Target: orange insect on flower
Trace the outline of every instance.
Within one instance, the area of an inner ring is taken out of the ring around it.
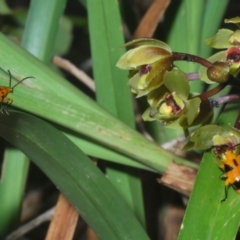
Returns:
[[[9,93],[13,93],[13,89],[19,84],[25,80],[31,78],[35,78],[33,77],[28,77],[24,78],[17,83],[12,87],[11,85],[12,75],[11,77],[11,73],[8,69],[8,72],[10,77],[9,82],[9,86],[0,86],[0,104],[2,105],[1,112],[7,114],[8,114],[7,108],[12,104],[13,100],[12,98],[7,97]]]
[[[228,150],[223,154],[223,158],[222,158],[219,166],[222,171],[225,172],[220,176],[225,179],[225,195],[224,199],[221,200],[221,202],[225,201],[227,198],[227,190],[228,186],[232,186],[234,190],[238,193],[240,193],[240,156],[237,156],[233,151],[229,150]]]

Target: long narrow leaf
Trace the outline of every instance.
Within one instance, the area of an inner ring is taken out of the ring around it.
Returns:
[[[20,214],[20,210],[26,181],[29,162],[26,158],[26,156],[22,154],[19,150],[8,147],[5,151],[3,164],[2,167],[0,186],[0,203],[1,201],[0,208],[0,239],[4,239],[6,234],[10,231],[14,229],[18,223]]]
[[[123,46],[124,42],[121,26],[121,22],[119,14],[118,5],[116,1],[112,0],[108,2],[103,0],[96,0],[93,5],[92,1],[88,1],[89,24],[89,28],[91,39],[91,49],[93,60],[93,67],[97,90],[96,92],[98,103],[114,115],[120,117],[121,120],[130,126],[134,128],[134,120],[132,102],[130,102],[131,96],[129,89],[127,86],[127,73],[116,67],[116,64],[120,57],[124,52]]]
[[[123,52],[123,49],[119,47],[124,44],[123,33],[122,29],[120,28],[121,22],[119,10],[119,6],[116,1],[112,0],[107,2],[103,0],[93,2],[88,0],[88,14],[92,56],[93,63],[94,77],[97,88],[96,87],[97,102],[111,113],[129,126],[134,128],[135,122],[133,112],[134,112],[133,108],[132,99],[129,88],[126,85],[127,80],[126,72],[120,70],[115,65]],[[132,209],[134,213],[143,224],[145,221],[142,188],[139,170],[137,169],[128,168],[125,166],[108,163],[106,169],[107,174],[110,181]]]
[[[125,204],[121,199],[116,191],[104,176],[85,154],[61,133],[49,124],[33,116],[17,112],[11,112],[10,116],[4,115],[0,116],[0,135],[12,144],[21,150],[41,168],[52,181],[77,209],[81,215],[95,231],[100,239],[109,239],[113,240],[128,239],[149,239],[139,223]]]
[[[6,70],[10,68],[10,66],[14,68],[13,75],[20,78],[33,75],[36,79],[26,80],[23,86],[19,86],[15,89],[14,96],[14,104],[22,109],[49,120],[79,135],[82,135],[130,157],[158,171],[164,171],[168,165],[172,160],[183,163],[182,159],[160,148],[137,133],[112,116],[100,107],[97,104],[67,82],[61,77],[23,49],[11,42],[2,35],[0,35],[0,46],[2,49],[2,53],[0,57],[0,66]],[[192,166],[197,166],[192,163],[185,162],[185,164]],[[8,82],[6,78],[5,85]]]
[[[66,4],[66,0],[54,0],[50,1],[46,0],[32,0],[31,3],[28,19],[24,33],[22,44],[27,50],[47,64],[50,64],[56,39],[56,35],[58,30],[59,20],[63,12],[65,4]]]

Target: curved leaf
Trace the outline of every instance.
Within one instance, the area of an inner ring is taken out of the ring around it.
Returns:
[[[41,168],[44,172],[68,199],[98,235],[100,239],[119,239],[149,239],[142,227],[116,191],[106,178],[100,171],[80,149],[75,146],[72,142],[59,131],[49,124],[37,118],[27,114],[18,112],[11,112],[9,116],[5,115],[0,115],[0,135],[12,144],[21,150],[37,165]]]

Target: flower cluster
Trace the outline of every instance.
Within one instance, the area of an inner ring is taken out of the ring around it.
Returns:
[[[186,134],[189,127],[201,124],[208,124],[212,119],[213,114],[212,107],[231,101],[240,99],[240,95],[234,94],[227,96],[209,100],[209,99],[223,89],[228,83],[234,84],[234,78],[240,71],[240,17],[225,20],[226,23],[235,23],[239,28],[235,31],[227,29],[220,29],[216,35],[206,41],[209,46],[219,49],[227,49],[212,56],[207,60],[190,54],[172,52],[171,48],[164,42],[154,39],[143,38],[132,41],[124,45],[129,49],[118,61],[117,67],[129,71],[129,80],[128,84],[131,88],[131,91],[138,97],[147,96],[149,107],[143,114],[143,119],[146,121],[158,120],[166,126],[174,128],[183,128]],[[174,66],[174,61],[190,61],[197,62],[201,65],[197,78],[209,84],[216,83],[220,83],[215,88],[204,93],[199,94],[190,92],[189,80],[186,74]]]
[[[174,57],[171,48],[166,43],[153,39],[138,39],[126,44],[125,46],[131,49],[124,54],[117,63],[118,68],[131,71],[129,75],[130,79],[128,83],[131,87],[131,91],[139,97],[146,95],[150,107],[143,113],[143,119],[146,121],[158,120],[165,125],[174,128],[179,127],[186,129],[197,124],[204,123],[211,119],[212,114],[211,107],[208,101],[202,102],[198,95],[190,93],[190,88],[188,79],[185,73],[173,65]]]

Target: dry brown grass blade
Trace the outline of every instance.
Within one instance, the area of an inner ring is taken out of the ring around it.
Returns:
[[[171,1],[169,0],[155,0],[151,5],[145,14],[137,28],[133,36],[133,39],[144,37],[152,37],[157,27],[159,21],[163,16],[167,8]]]
[[[69,61],[58,56],[54,56],[52,60],[53,64],[69,72],[70,73],[82,82],[93,91],[95,91],[95,84],[93,80],[83,71],[78,68],[73,64]]]
[[[79,214],[78,213],[63,195],[61,194],[59,197],[56,207],[55,213],[52,220],[46,237],[45,240],[70,240],[74,237],[73,236],[78,219]]]

